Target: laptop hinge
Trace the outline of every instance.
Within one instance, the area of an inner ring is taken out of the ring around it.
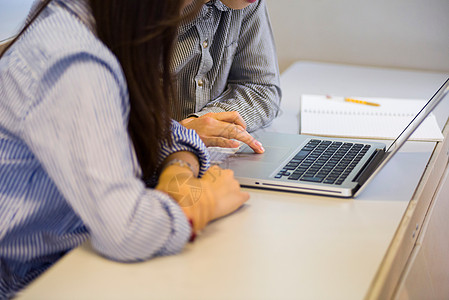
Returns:
[[[363,185],[364,183],[370,176],[378,166],[384,157],[385,153],[386,154],[385,150],[381,149],[377,149],[371,156],[368,160],[368,162],[359,172],[355,177],[353,181],[359,183],[359,185]]]

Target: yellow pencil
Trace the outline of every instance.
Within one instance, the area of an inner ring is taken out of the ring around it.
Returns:
[[[350,102],[359,104],[375,106],[380,106],[380,104],[372,102],[350,98],[345,98],[344,99],[346,102]]]

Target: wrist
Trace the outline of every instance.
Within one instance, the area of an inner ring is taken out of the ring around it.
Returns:
[[[195,153],[188,151],[178,151],[180,152],[175,152],[171,154],[166,158],[161,167],[161,172],[165,170],[167,167],[178,166],[179,168],[183,168],[188,169],[192,172],[195,177],[198,177],[200,168],[199,160]]]
[[[190,170],[192,174],[196,177],[197,177],[197,173],[194,167],[188,162],[180,159],[179,159],[176,158],[172,159],[165,164],[162,170],[163,173],[168,167],[173,166],[177,166],[181,168]]]

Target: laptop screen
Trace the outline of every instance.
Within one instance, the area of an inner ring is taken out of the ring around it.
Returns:
[[[438,90],[431,98],[423,107],[419,112],[407,126],[399,135],[393,142],[387,150],[387,153],[391,154],[399,150],[399,149],[407,140],[425,119],[445,97],[449,91],[449,77]]]
[[[412,134],[424,120],[435,108],[445,97],[449,91],[449,77],[438,90],[431,98],[423,107],[419,112],[407,126],[399,135],[388,148],[386,152],[375,171],[371,174],[364,183],[363,187],[367,185],[375,176],[386,164],[395,153],[402,147]],[[360,188],[356,194],[359,194],[364,188]]]

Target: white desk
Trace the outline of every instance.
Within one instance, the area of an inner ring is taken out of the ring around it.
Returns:
[[[251,200],[241,209],[232,215],[210,224],[202,235],[192,244],[187,245],[181,254],[169,257],[159,257],[143,263],[123,264],[106,260],[93,253],[88,245],[75,249],[26,289],[18,299],[362,299],[367,296],[387,253],[406,211],[436,143],[416,142],[409,144],[402,150],[357,199],[345,200],[334,198],[268,191],[250,190]],[[282,108],[284,115],[268,130],[298,132],[299,96],[303,93],[324,93],[375,96],[428,98],[447,76],[440,74],[353,67],[311,63],[296,63],[282,75],[284,98]],[[406,178],[398,184],[392,182],[391,176],[403,174]]]

